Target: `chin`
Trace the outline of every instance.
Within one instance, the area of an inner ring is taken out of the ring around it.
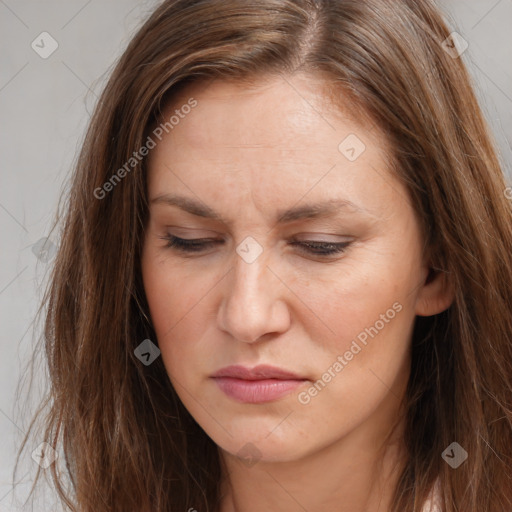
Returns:
[[[246,421],[244,425],[232,426],[230,430],[232,438],[224,432],[221,439],[212,436],[213,441],[218,445],[221,450],[230,454],[238,458],[248,466],[253,465],[258,462],[287,462],[295,460],[307,455],[308,451],[307,447],[299,437],[288,432],[278,432],[276,428],[276,422],[274,421],[271,428],[268,427],[267,422],[261,425],[257,426],[253,424],[249,426]]]
[[[230,442],[228,447],[219,447],[224,451],[239,459],[244,465],[251,466],[260,463],[265,463],[290,462],[298,459],[305,455],[302,451],[297,448],[297,440],[290,439],[287,443],[272,441],[265,439],[259,441],[251,440],[245,437],[244,439]]]

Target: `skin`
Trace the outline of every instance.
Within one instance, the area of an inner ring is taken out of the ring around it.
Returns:
[[[403,456],[401,402],[409,376],[411,335],[416,315],[434,315],[448,308],[454,297],[441,275],[430,274],[417,219],[405,188],[387,169],[389,148],[383,134],[329,104],[320,78],[298,74],[291,76],[266,78],[251,86],[224,81],[192,85],[176,98],[165,114],[166,119],[192,96],[199,104],[157,144],[148,157],[148,189],[150,211],[142,257],[143,280],[162,358],[173,386],[189,412],[218,446],[225,474],[221,512],[299,511],[386,512]],[[250,367],[265,363],[291,371],[310,381],[278,400],[262,404],[242,404],[225,395],[210,377],[216,370],[235,363]],[[350,347],[353,340],[397,303],[402,307],[307,405],[299,402],[297,394],[310,388]],[[348,199],[358,207],[340,207],[333,215],[276,223],[275,216],[283,209],[330,200]],[[167,194],[182,195],[214,210],[223,220],[200,217],[157,198]],[[165,246],[167,234],[189,239],[208,238],[222,241],[202,252],[189,254]],[[321,257],[290,243],[296,241],[350,242],[343,253]],[[337,147],[350,134],[355,134],[367,148],[352,162]],[[249,264],[235,250],[249,235],[257,241],[263,252]],[[250,463],[244,457],[248,442],[258,450]]]

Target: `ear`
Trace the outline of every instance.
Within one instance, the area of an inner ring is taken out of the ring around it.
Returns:
[[[432,268],[427,268],[426,275],[424,282],[417,295],[416,302],[416,314],[420,316],[431,316],[442,312],[449,308],[453,301],[455,295],[452,282],[447,273],[443,271]]]

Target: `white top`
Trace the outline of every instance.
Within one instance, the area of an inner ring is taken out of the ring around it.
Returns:
[[[422,512],[442,512],[441,503],[440,481],[441,480],[437,479],[424,505],[423,504]]]

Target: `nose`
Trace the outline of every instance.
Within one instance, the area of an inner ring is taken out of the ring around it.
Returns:
[[[234,257],[234,268],[229,272],[224,281],[223,295],[218,314],[218,326],[222,330],[231,334],[235,339],[248,343],[252,343],[259,340],[266,334],[284,333],[290,327],[290,315],[285,296],[286,288],[280,280],[267,265],[267,259],[264,251],[254,262],[248,263],[236,253]]]

